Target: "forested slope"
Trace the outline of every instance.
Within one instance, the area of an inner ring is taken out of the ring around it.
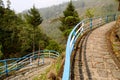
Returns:
[[[42,24],[40,25],[42,25],[42,29],[44,33],[45,33],[49,36],[54,39],[58,42],[60,43],[63,42],[64,39],[62,35],[63,35],[59,29],[58,29],[61,25],[60,21],[57,19],[61,16],[63,16],[63,12],[67,6],[68,3],[62,3],[64,4],[56,5],[55,5],[51,7],[39,9],[40,12],[43,17],[44,20]],[[76,0],[72,1],[74,6],[78,13],[80,18],[82,19],[86,18],[86,12],[88,9],[92,9],[93,11],[94,16],[100,16],[108,14],[116,13],[118,8],[118,2],[114,0]],[[54,22],[51,21],[55,20],[54,21]]]

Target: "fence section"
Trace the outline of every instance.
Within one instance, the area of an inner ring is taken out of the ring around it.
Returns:
[[[20,58],[14,58],[2,60],[0,60],[0,66],[1,64],[0,69],[0,77],[2,77],[4,75],[8,76],[8,72],[9,73],[12,71],[18,70],[24,67],[31,66],[36,64],[37,65],[44,64],[44,58],[55,58],[59,57],[59,53],[53,50],[39,50],[41,51],[37,51],[33,53],[31,53]]]
[[[116,19],[117,15],[115,14],[113,15],[108,15],[103,17],[99,17],[87,19],[85,19],[78,23],[73,29],[69,35],[67,42],[66,51],[65,61],[63,74],[62,79],[63,80],[70,80],[70,75],[71,73],[70,74],[71,68],[70,69],[71,66],[71,61],[70,60],[72,52],[74,49],[74,47],[75,43],[79,36],[81,36],[85,33],[93,29],[109,22],[117,20]]]

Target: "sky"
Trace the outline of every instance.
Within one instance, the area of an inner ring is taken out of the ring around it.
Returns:
[[[50,6],[59,4],[70,1],[71,0],[10,0],[11,2],[11,6],[10,6],[12,10],[14,10],[16,12],[22,12],[24,10],[29,9],[33,7],[34,4],[36,8],[41,8],[50,7]],[[5,5],[6,5],[6,1],[8,0],[3,0]]]

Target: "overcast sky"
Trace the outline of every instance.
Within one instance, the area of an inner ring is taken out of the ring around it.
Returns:
[[[23,10],[30,9],[34,4],[35,6],[35,7],[39,8],[48,7],[54,5],[60,4],[71,0],[10,0],[11,2],[11,9],[15,10],[17,12],[22,12]],[[3,0],[4,2],[5,4],[7,0]]]

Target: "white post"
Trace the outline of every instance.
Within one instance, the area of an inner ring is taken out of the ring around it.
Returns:
[[[49,59],[50,57],[50,50],[49,52]]]
[[[32,57],[30,55],[30,64],[32,67]]]

